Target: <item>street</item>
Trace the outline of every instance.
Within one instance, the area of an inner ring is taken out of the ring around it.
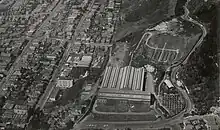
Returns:
[[[36,106],[36,108],[40,107],[40,110],[42,110],[46,103],[51,93],[56,85],[56,78],[59,76],[60,72],[60,71],[62,67],[66,61],[69,55],[70,51],[70,49],[74,43],[79,32],[78,31],[82,26],[83,23],[92,7],[92,4],[93,6],[95,0],[93,0],[90,4],[88,8],[88,10],[82,17],[77,27],[76,27],[73,39],[70,43],[66,38],[64,42],[68,42],[67,48],[66,49],[61,60],[60,61],[58,66],[54,72],[50,81],[44,93],[41,97]]]
[[[48,17],[47,17],[36,31],[34,35],[29,39],[29,41],[25,47],[22,51],[22,52],[16,59],[12,66],[9,70],[8,73],[5,78],[1,81],[0,85],[1,87],[0,91],[0,95],[3,96],[5,95],[5,91],[2,91],[3,87],[4,89],[5,83],[6,82],[7,82],[15,70],[17,70],[20,66],[22,61],[21,58],[25,55],[26,55],[28,51],[30,46],[31,46],[32,42],[35,38],[35,36],[39,35],[39,32],[40,34],[42,28],[45,27],[45,26],[52,18],[56,12],[58,9],[59,11],[62,1],[59,1],[59,2],[53,10],[54,11],[50,12]]]
[[[185,109],[183,111],[176,115],[170,118],[162,120],[156,121],[138,121],[120,122],[116,122],[102,121],[96,122],[98,121],[94,121],[82,122],[84,123],[83,126],[87,127],[85,126],[92,124],[96,126],[103,127],[107,124],[108,124],[109,128],[124,126],[132,128],[156,128],[163,127],[169,124],[170,125],[174,125],[182,122],[184,118],[184,114],[189,113],[190,113],[193,108],[193,105],[186,91],[178,86],[176,83],[176,77],[175,77],[177,73],[179,68],[184,64],[186,63],[190,56],[195,50],[195,48],[199,46],[202,42],[207,33],[205,28],[203,25],[196,21],[191,18],[190,19],[189,13],[190,13],[188,9],[187,8],[188,2],[191,0],[187,0],[184,7],[185,12],[183,16],[182,17],[183,19],[193,23],[199,25],[202,31],[202,35],[199,40],[194,46],[186,57],[182,61],[178,62],[167,68],[167,71],[171,71],[171,77],[169,77],[172,83],[178,91],[183,97],[185,101],[186,105]],[[136,48],[135,49],[132,53],[131,58],[129,65],[130,65],[132,61],[133,55],[139,47],[142,40],[145,35],[147,34],[151,35],[147,38],[149,39],[150,38],[152,34],[148,32],[144,34],[141,39],[138,43]],[[160,82],[162,83],[167,77],[167,72],[164,76],[164,79]],[[80,126],[80,121],[79,124]]]

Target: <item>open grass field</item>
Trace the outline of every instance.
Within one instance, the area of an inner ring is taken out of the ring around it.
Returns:
[[[126,62],[130,61],[129,60],[128,54],[129,52],[127,44],[122,42],[119,42],[115,43],[115,45],[116,47],[112,50],[112,54],[109,59],[109,61],[107,65],[108,66],[118,67],[122,67],[126,65]]]
[[[157,63],[167,64],[167,65],[171,64],[180,60],[187,55],[196,43],[200,36],[201,35],[199,27],[189,22],[184,21],[179,18],[174,20],[169,21],[162,23],[155,27],[149,30],[147,30],[145,34],[140,41],[141,43],[140,47],[138,51],[135,55],[133,61],[137,63],[137,60],[143,62],[147,58],[151,60],[152,62]]]
[[[110,115],[98,114],[94,114],[93,116],[93,120],[98,121],[111,121],[120,122],[120,121],[122,122],[127,121],[125,122],[130,121],[153,121],[157,120],[156,116],[154,115],[156,114],[153,110],[152,112],[148,114],[136,115],[125,114],[125,115],[118,114],[114,115]]]
[[[178,58],[178,56],[182,55],[178,53],[180,53],[180,49],[178,48],[182,48],[184,45],[185,39],[180,37],[167,35],[165,34],[159,34],[151,37],[147,43],[145,40],[146,49],[147,49],[149,53],[148,52],[148,57],[149,57],[154,60],[160,62],[169,62],[167,63],[177,60]],[[174,44],[175,43],[177,44]]]
[[[98,105],[94,108],[98,111],[103,112],[120,112],[118,113],[124,112],[128,112],[128,107],[129,109],[128,102],[129,101],[124,100],[108,99],[98,99],[96,105]]]
[[[112,99],[98,98],[94,106],[96,111],[101,112],[107,112],[105,113],[111,112],[118,113],[118,114],[126,112],[137,113],[146,113],[150,111],[150,102],[142,101],[134,101],[122,99]]]

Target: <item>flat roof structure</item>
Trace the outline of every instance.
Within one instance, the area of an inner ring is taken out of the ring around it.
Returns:
[[[166,87],[170,88],[174,87],[170,80],[166,80],[168,79],[164,80],[164,83],[168,86]]]
[[[57,95],[60,89],[61,88],[55,87],[53,88],[55,89],[53,89],[49,99],[52,101],[55,101]]]
[[[154,83],[153,79],[153,75],[151,73],[147,72],[146,76],[146,80],[145,91],[149,93],[153,93],[151,94],[155,93]]]
[[[122,68],[116,67],[107,67],[105,71],[98,95],[99,97],[112,98],[117,98],[145,100],[149,101],[150,99],[150,94],[153,93],[154,93],[153,78],[151,74],[148,74],[146,75],[144,67],[140,68],[136,68],[131,66],[127,66]]]
[[[127,66],[123,68],[115,67],[107,67],[104,74],[103,80],[101,86],[101,88],[105,88],[119,90],[129,90],[138,91],[142,91],[144,86],[144,72],[145,74],[144,68],[136,68],[129,66]]]
[[[60,78],[62,79],[58,79],[56,87],[63,88],[69,88],[73,86],[73,80],[71,79],[64,79]]]

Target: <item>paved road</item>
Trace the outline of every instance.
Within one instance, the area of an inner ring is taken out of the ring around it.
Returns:
[[[110,47],[112,46],[112,44],[106,43],[89,43],[89,45],[96,46]],[[69,43],[74,43],[76,40],[75,39],[69,40],[64,39],[60,38],[56,38],[52,37],[50,39],[58,40],[62,41],[66,40],[65,41],[71,42]]]
[[[28,17],[36,15],[36,16],[43,15],[50,15],[50,12],[44,12],[40,13],[34,13],[23,15],[15,15],[17,14],[8,16],[9,17]]]
[[[60,60],[59,64],[55,70],[50,81],[49,82],[45,91],[44,92],[44,93],[40,98],[37,104],[36,103],[35,111],[38,108],[40,108],[41,111],[44,107],[48,99],[51,94],[51,93],[56,85],[56,79],[59,75],[61,70],[62,65],[64,64],[67,59],[68,58],[71,47],[73,45],[76,38],[75,37],[79,33],[78,31],[80,27],[81,27],[83,22],[87,16],[88,14],[88,12],[86,12],[86,13],[81,19],[74,33],[74,36],[73,39],[75,39],[71,41],[66,39],[62,39],[63,42],[68,42],[67,48],[66,49],[63,55],[61,60]],[[90,5],[89,7],[89,11],[92,8],[92,4],[93,6],[95,0],[93,0]],[[31,116],[27,124],[28,125],[31,121],[33,118],[33,116]],[[61,3],[61,1],[59,2],[57,7],[59,7]],[[54,10],[57,9],[56,7]],[[47,22],[50,20],[46,21]],[[27,130],[27,127],[26,128]]]
[[[168,119],[165,119],[161,121],[156,121],[152,122],[146,121],[138,121],[120,122],[112,122],[106,121],[95,122],[97,121],[91,122],[83,122],[88,125],[90,124],[94,124],[98,126],[103,126],[108,125],[109,127],[116,126],[120,126],[124,125],[124,126],[133,128],[136,127],[138,128],[143,126],[145,128],[155,128],[162,127],[168,124],[170,124],[168,125],[180,123],[182,122],[184,117],[183,117],[185,113],[189,113],[193,108],[193,104],[192,104],[190,99],[188,95],[185,90],[181,88],[176,84],[176,80],[175,75],[176,75],[178,70],[181,66],[183,64],[187,63],[187,61],[190,56],[195,50],[195,48],[199,46],[202,42],[207,33],[205,28],[203,25],[189,17],[189,11],[187,8],[187,6],[190,0],[187,0],[184,7],[185,13],[182,17],[184,19],[198,25],[201,29],[203,33],[199,40],[191,50],[187,56],[186,55],[185,59],[172,65],[173,66],[168,67],[167,71],[171,71],[171,75],[170,79],[172,83],[183,97],[185,101],[186,105],[185,109],[181,112],[175,116],[172,117]],[[136,48],[133,52],[131,57],[133,57],[133,55],[139,46],[140,44],[140,42],[139,42]],[[167,78],[167,75],[165,75],[164,78]],[[144,38],[142,37],[140,41]],[[163,79],[162,82],[164,81]],[[144,35],[146,35],[145,33]]]
[[[62,1],[60,0],[59,2],[53,10],[49,15],[43,22],[36,31],[32,38],[30,38],[30,39],[26,46],[25,47],[22,51],[22,52],[17,58],[10,69],[9,70],[7,76],[1,81],[0,86],[1,87],[0,90],[0,94],[1,96],[5,96],[6,93],[4,93],[6,92],[1,90],[4,88],[5,84],[9,79],[15,70],[17,70],[20,66],[21,64],[22,66],[22,60],[21,60],[23,56],[27,54],[28,51],[30,46],[31,46],[32,42],[35,38],[35,36],[39,35],[40,32],[43,27],[45,27],[45,26],[48,22],[49,21],[50,21],[56,12],[58,9],[59,11]]]
[[[181,66],[186,64],[188,60],[191,55],[195,50],[198,46],[200,46],[204,39],[207,34],[206,28],[200,23],[196,21],[189,16],[189,10],[187,8],[188,2],[191,0],[188,0],[184,7],[185,13],[185,14],[182,18],[193,23],[197,25],[201,28],[202,32],[202,35],[199,40],[194,46],[186,57],[183,61],[176,64],[173,64],[171,67],[171,72],[172,70],[171,77],[170,76],[171,80],[171,81],[175,87],[179,90],[179,93],[180,91],[185,99],[187,107],[188,106],[186,110],[185,109],[186,113],[189,113],[193,108],[194,110],[194,106],[191,102],[191,99],[189,97],[187,93],[188,92],[184,90],[177,85],[176,76],[178,71]]]
[[[71,48],[74,43],[76,38],[75,36],[77,36],[81,27],[82,27],[82,25],[89,13],[89,12],[91,9],[93,5],[95,0],[93,0],[89,6],[88,9],[89,11],[86,12],[81,19],[76,29],[75,30],[74,36],[72,41],[70,42],[67,41],[70,41],[66,39],[65,40],[64,42],[68,42],[68,43],[67,49],[65,51],[61,60],[62,61],[60,61],[58,66],[54,72],[50,81],[44,93],[41,97],[39,101],[36,106],[37,107],[35,108],[40,107],[40,110],[42,110],[46,103],[51,93],[56,85],[55,84],[56,79],[59,75],[61,70],[61,68],[67,59],[69,55]]]

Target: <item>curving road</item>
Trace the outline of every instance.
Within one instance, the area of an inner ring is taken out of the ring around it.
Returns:
[[[111,122],[107,121],[93,122],[84,122],[87,124],[96,124],[96,126],[104,126],[108,124],[109,127],[120,126],[129,127],[133,128],[134,127],[140,128],[138,127],[151,128],[156,128],[163,127],[168,124],[170,125],[173,124],[181,123],[184,117],[184,114],[187,113],[191,112],[192,108],[193,110],[193,105],[186,91],[178,86],[176,82],[176,75],[178,71],[178,70],[182,65],[186,64],[190,56],[201,43],[203,42],[204,38],[207,34],[206,28],[200,23],[189,16],[189,12],[190,13],[187,7],[190,0],[187,0],[187,1],[184,6],[184,10],[185,12],[183,16],[181,16],[183,19],[193,23],[197,25],[201,28],[202,32],[202,34],[200,38],[196,44],[193,47],[189,53],[182,61],[174,63],[169,67],[167,68],[166,72],[170,72],[171,70],[171,76],[168,76],[168,73],[166,73],[162,82],[169,77],[172,83],[177,89],[184,99],[186,104],[186,106],[184,110],[178,114],[170,118],[162,120],[150,122],[148,121],[139,121],[119,122]],[[131,60],[132,60],[133,55],[136,51],[140,45],[141,42],[139,42],[137,46],[133,52],[132,51]],[[149,39],[151,35],[151,34],[151,33],[148,32],[143,35],[144,37],[147,33],[150,34],[150,36],[147,38]],[[142,37],[140,41],[142,41],[143,37]]]
[[[169,71],[171,70],[171,75],[170,79],[173,85],[174,85],[184,98],[186,102],[186,104],[185,113],[189,113],[194,107],[186,91],[178,86],[177,84],[176,77],[178,71],[181,66],[187,63],[188,60],[191,55],[195,50],[198,46],[200,46],[204,39],[207,34],[206,28],[200,23],[197,21],[193,19],[189,16],[189,12],[190,13],[187,7],[189,2],[191,1],[189,0],[187,0],[187,1],[184,7],[185,13],[182,17],[183,19],[193,23],[197,25],[201,28],[202,32],[202,34],[199,40],[198,41],[193,47],[187,56],[181,61],[172,65],[171,67],[166,70]]]

